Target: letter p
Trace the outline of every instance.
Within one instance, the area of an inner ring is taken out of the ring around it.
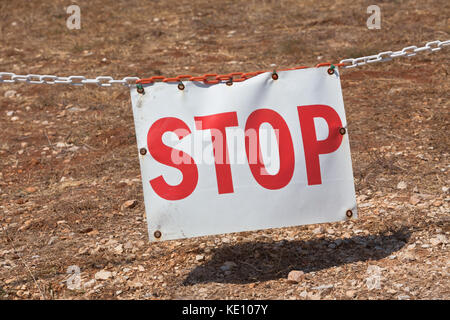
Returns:
[[[342,126],[341,120],[337,112],[329,106],[325,105],[310,105],[306,106],[299,106],[298,111],[301,129],[305,157],[308,185],[322,184],[320,166],[319,155],[331,153],[337,150],[341,144],[342,140],[342,136],[339,131]],[[324,140],[317,140],[314,118],[323,118],[327,123],[329,131],[328,137]]]

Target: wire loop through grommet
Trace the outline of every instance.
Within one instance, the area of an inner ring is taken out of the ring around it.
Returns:
[[[142,85],[140,84],[138,84],[136,85],[137,91],[139,94],[145,94],[145,91]]]
[[[276,71],[273,71],[272,75],[272,79],[274,80],[278,80],[279,77]]]
[[[335,66],[332,64],[331,63],[329,70],[328,68],[327,72],[329,75],[333,75],[335,72]]]

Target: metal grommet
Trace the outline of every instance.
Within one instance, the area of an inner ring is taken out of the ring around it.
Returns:
[[[331,63],[329,70],[328,68],[327,72],[329,75],[333,75],[335,72],[335,66],[332,64]]]
[[[278,75],[276,71],[273,71],[272,75],[272,79],[274,80],[278,80]]]
[[[339,129],[339,132],[341,135],[345,135],[346,133],[346,128],[343,127]]]
[[[146,148],[140,148],[140,151],[139,151],[141,155],[145,155],[147,152]]]
[[[159,230],[158,230],[154,232],[154,237],[158,239],[161,238],[162,234]]]
[[[351,218],[353,214],[352,210],[347,210],[346,212],[346,216],[349,218]]]
[[[184,90],[185,88],[184,84],[181,82],[178,84],[178,89],[180,90]]]
[[[145,91],[142,85],[141,84],[137,84],[136,86],[137,88],[137,92],[140,94],[145,94]]]
[[[227,80],[226,85],[231,86],[233,84],[233,80],[230,78],[231,79]]]

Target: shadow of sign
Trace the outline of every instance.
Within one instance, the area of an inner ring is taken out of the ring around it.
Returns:
[[[256,241],[243,243],[235,245],[227,245],[214,249],[210,260],[191,271],[184,281],[182,285],[191,285],[210,282],[229,283],[240,284],[286,278],[290,270],[300,270],[307,273],[356,262],[382,259],[401,249],[407,242],[411,234],[410,229],[406,227],[396,230],[387,230],[378,234],[361,236],[357,235],[350,238],[333,240],[322,238],[306,241],[290,241],[284,240],[276,242],[262,242]]]

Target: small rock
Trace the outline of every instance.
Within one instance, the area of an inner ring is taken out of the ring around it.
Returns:
[[[368,196],[366,195],[361,195],[357,196],[358,203],[359,202],[361,202],[366,200],[367,198],[368,200]]]
[[[403,190],[407,188],[407,186],[406,182],[402,181],[400,181],[397,186],[397,189]]]
[[[52,236],[54,237],[51,237],[48,243],[48,245],[52,245],[57,239],[58,241],[58,237],[56,236]]]
[[[205,260],[205,256],[203,255],[197,255],[195,259],[196,261],[201,262],[199,261],[204,261]]]
[[[128,250],[133,248],[134,247],[132,242],[130,241],[129,241],[125,243],[124,248]]]
[[[387,293],[392,294],[396,294],[397,292],[397,291],[393,289],[389,289],[388,288]]]
[[[120,244],[118,245],[114,248],[114,252],[117,254],[122,254],[123,252],[123,246],[124,245]]]
[[[101,289],[103,286],[103,284],[99,283],[101,284],[96,284],[98,285],[94,286],[93,290],[95,291]]]
[[[143,286],[143,284],[141,282],[137,281],[130,281],[129,284],[130,287],[136,289],[142,288]]]
[[[334,287],[334,285],[333,284],[329,284],[327,285],[323,285],[311,288],[317,290],[321,290],[330,289]]]
[[[406,252],[402,255],[402,259],[406,261],[415,261],[416,259],[415,254],[412,252],[408,251]]]
[[[400,295],[396,298],[399,300],[409,300],[410,298],[410,296],[406,295]]]
[[[112,277],[112,272],[110,272],[105,270],[101,270],[95,274],[95,279],[98,280],[106,280]]]
[[[83,247],[78,250],[78,254],[82,255],[87,254],[88,254],[89,248],[87,247]]]
[[[348,290],[348,292],[347,290],[345,294],[346,296],[346,297],[350,298],[354,298],[356,294],[356,291],[354,290]]]
[[[437,200],[432,203],[434,205],[432,206],[438,207],[442,206],[443,203],[441,202],[443,201]]]
[[[446,241],[445,236],[441,235],[439,235],[435,238],[430,239],[430,244],[433,246],[437,246],[441,244]]]
[[[442,243],[446,244],[447,243],[447,239],[445,235],[443,234],[439,234],[436,236],[436,240],[437,238]]]
[[[32,222],[31,218],[30,220],[25,221],[23,225],[21,227],[20,226],[18,230],[20,231],[24,230],[28,230],[31,226]]]
[[[310,292],[307,294],[307,298],[311,300],[319,300],[321,299],[321,295],[320,292]]]
[[[111,238],[105,242],[106,247],[107,246],[111,246],[110,247],[118,245],[119,243],[118,241],[112,238]]]
[[[70,146],[72,147],[68,148],[68,151],[75,152],[79,150],[81,148],[77,146]]]
[[[230,243],[231,241],[231,239],[227,237],[224,237],[221,239],[222,243]]]
[[[88,232],[87,234],[92,236],[93,235],[98,235],[99,233],[100,232],[96,229],[93,230]]]
[[[134,208],[137,204],[138,203],[137,200],[133,199],[134,200],[129,200],[123,203],[122,208],[125,209],[130,209]]]
[[[83,284],[83,286],[85,289],[92,288],[94,285],[96,281],[95,279],[91,279],[91,280]]]
[[[299,295],[300,297],[305,298],[307,297],[308,293],[305,289],[304,291],[302,291]]]
[[[94,230],[93,229],[92,227],[86,227],[88,228],[81,229],[80,232],[81,233],[83,234],[88,233]]]
[[[304,273],[303,271],[293,270],[291,271],[290,271],[287,278],[289,282],[296,283],[300,282],[303,279]]]
[[[226,262],[219,268],[223,271],[229,271],[233,268],[237,266],[237,264],[231,261],[228,261]]]
[[[445,186],[443,186],[442,189],[443,192],[446,193],[449,191],[449,188]]]
[[[145,270],[145,269],[142,265],[138,265],[138,269],[140,272],[144,272]]]
[[[37,191],[37,188],[33,187],[29,187],[24,190],[28,193],[33,193]]]
[[[71,107],[67,109],[69,112],[74,112],[83,111],[83,110],[77,107]]]
[[[13,90],[9,90],[5,92],[4,97],[8,98],[12,98],[16,95],[17,91]]]
[[[409,202],[413,205],[419,204],[418,203],[422,200],[416,195],[412,195],[409,200]]]

